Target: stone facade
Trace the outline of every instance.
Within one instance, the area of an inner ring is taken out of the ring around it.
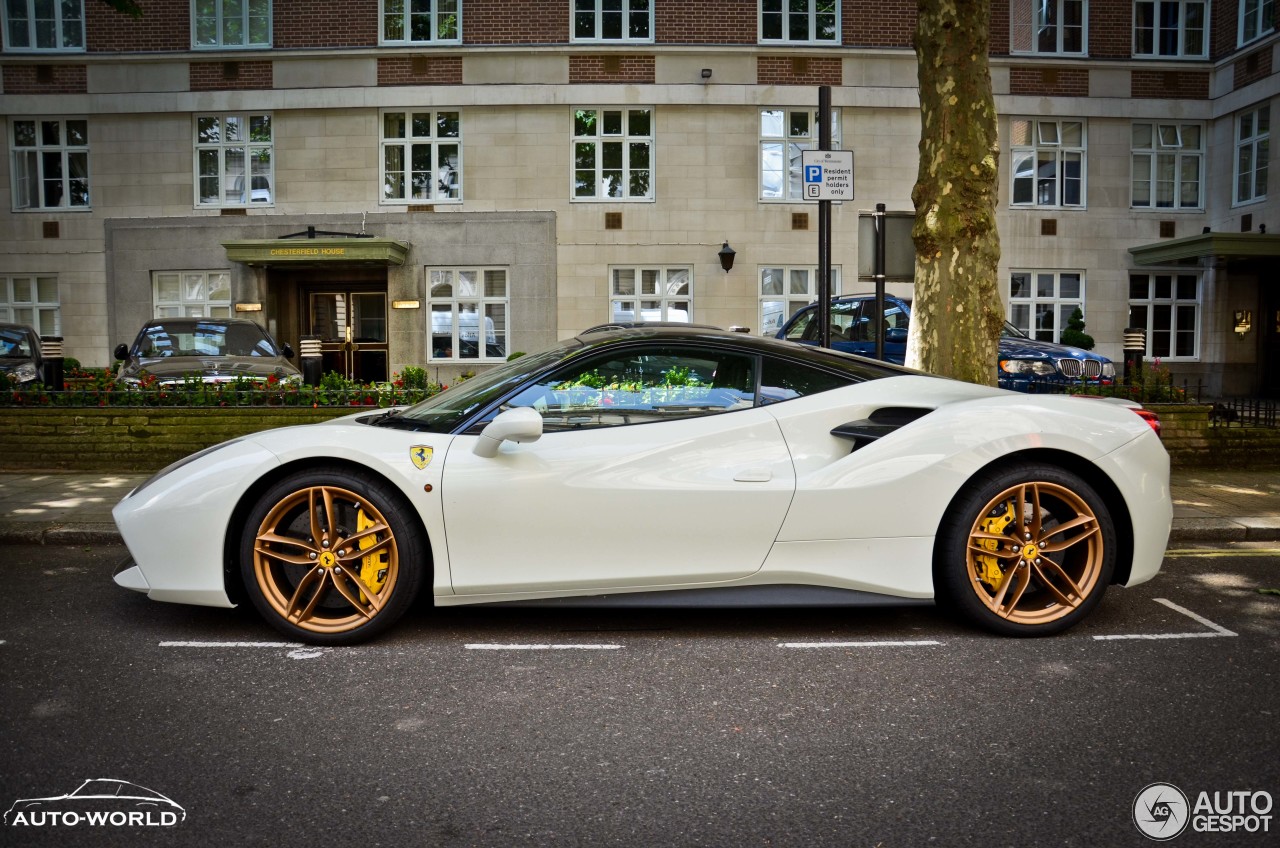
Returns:
[[[760,269],[817,266],[815,229],[793,229],[793,215],[817,210],[803,201],[762,200],[761,110],[813,110],[819,84],[830,84],[841,119],[841,146],[854,151],[858,202],[833,209],[833,256],[845,293],[869,290],[859,279],[858,213],[884,202],[890,211],[910,211],[920,131],[912,38],[915,2],[841,3],[838,45],[760,43],[760,4],[736,1],[711,7],[657,0],[650,41],[573,42],[570,5],[463,0],[457,43],[379,46],[378,3],[274,0],[272,49],[192,50],[190,3],[154,0],[139,22],[126,21],[102,3],[85,4],[87,49],[82,53],[0,53],[0,110],[9,122],[37,115],[88,119],[92,204],[87,210],[15,208],[0,214],[0,276],[56,275],[67,353],[96,366],[151,313],[150,275],[158,270],[230,270],[237,298],[269,297],[271,272],[232,266],[221,247],[226,238],[274,237],[313,227],[400,239],[412,245],[410,265],[379,271],[390,298],[408,292],[425,301],[425,270],[468,255],[521,270],[512,276],[511,349],[527,350],[610,319],[610,269],[677,266],[690,268],[694,321],[760,329]],[[1120,361],[1122,333],[1129,321],[1130,248],[1203,232],[1280,231],[1278,190],[1258,202],[1234,204],[1236,117],[1280,96],[1275,34],[1238,46],[1236,3],[1211,3],[1210,56],[1199,60],[1133,59],[1132,0],[1090,0],[1086,56],[1019,53],[1010,35],[1015,0],[992,0],[991,65],[1001,125],[999,222],[1005,295],[1012,270],[1081,273],[1086,318],[1099,352]],[[1278,275],[1275,259],[1248,265],[1203,261],[1189,267],[1199,280],[1195,355],[1165,361],[1179,378],[1201,379],[1222,394],[1255,393],[1267,381],[1280,391],[1280,355],[1271,366],[1268,280]],[[270,113],[274,132],[270,203],[245,209],[203,208],[196,202],[194,125],[200,114]],[[383,199],[382,113],[392,110],[456,110],[461,120],[461,198],[393,203]],[[583,108],[652,110],[652,196],[635,200],[575,198],[574,112]],[[1019,119],[1080,120],[1085,126],[1083,205],[1025,207],[1012,203],[1012,124]],[[1133,122],[1190,124],[1203,128],[1202,203],[1186,209],[1132,207]],[[457,363],[436,363],[422,343],[427,309],[390,314],[393,366],[420,364],[455,372]],[[302,330],[298,314],[272,314],[270,299],[261,318],[287,337]],[[1232,315],[1244,308],[1258,316],[1250,335],[1232,333]],[[727,240],[738,253],[733,271],[721,271],[716,253]],[[14,189],[13,156],[0,161],[0,184]]]

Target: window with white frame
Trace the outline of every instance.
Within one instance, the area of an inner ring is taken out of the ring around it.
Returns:
[[[1076,271],[1029,270],[1013,270],[1010,274],[1009,303],[1009,322],[1035,339],[1057,343],[1073,311],[1078,308],[1084,313],[1085,293],[1084,273]]]
[[[572,40],[576,42],[653,42],[654,0],[574,0]]]
[[[611,266],[609,270],[610,284],[610,321],[614,323],[664,321],[688,323],[692,321],[692,268],[688,266]]]
[[[760,199],[767,201],[803,201],[803,188],[801,164],[803,150],[817,149],[820,132],[819,123],[822,117],[816,109],[780,109],[761,109],[760,117]],[[832,149],[840,149],[840,109],[832,109]]]
[[[1206,36],[1208,0],[1136,0],[1134,7],[1134,35],[1133,54],[1138,57],[1181,58],[1205,58],[1207,54],[1207,40]]]
[[[89,179],[89,148],[88,121],[82,118],[20,118],[10,121],[11,177],[14,209],[87,209],[90,204]]]
[[[192,27],[194,48],[261,48],[270,47],[272,42],[272,0],[192,0]]]
[[[1177,359],[1193,359],[1198,356],[1199,329],[1199,274],[1169,271],[1149,273],[1131,273],[1129,280],[1129,317],[1127,326],[1144,329],[1146,333],[1146,358]]]
[[[1238,44],[1243,45],[1271,32],[1274,30],[1274,0],[1240,0],[1239,17]]]
[[[840,3],[836,0],[761,0],[759,10],[759,43],[814,44],[840,44]]]
[[[1012,53],[1056,54],[1061,55],[1083,55],[1087,49],[1087,0],[1010,0],[1011,46]]]
[[[153,295],[153,318],[190,317],[232,318],[230,272],[224,271],[157,271],[152,273]]]
[[[40,335],[61,335],[59,290],[57,276],[29,275],[0,275],[0,321],[31,326]]]
[[[195,117],[196,201],[197,206],[220,207],[268,206],[273,205],[274,193],[272,116],[268,114],[226,114],[222,115],[201,115]]]
[[[4,48],[6,52],[83,52],[85,48],[84,13],[83,0],[6,0],[2,7],[3,17]]]
[[[430,339],[429,359],[463,361],[505,360],[507,355],[510,312],[508,271],[504,268],[480,267],[476,268],[428,268]]]
[[[573,157],[573,200],[653,200],[653,110],[648,108],[579,108],[574,113]]]
[[[1269,153],[1269,103],[1239,115],[1236,121],[1236,136],[1235,151],[1236,155],[1234,203],[1239,204],[1265,199],[1267,192],[1267,177]]]
[[[1204,128],[1201,124],[1136,122],[1132,124],[1132,207],[1137,208],[1174,209],[1201,209],[1203,205],[1201,186],[1202,182],[1204,147]]]
[[[1011,140],[1012,176],[1011,202],[1015,206],[1038,207],[1085,206],[1086,123],[1080,120],[1054,120],[1013,117],[1010,121]]]
[[[460,0],[381,0],[381,45],[414,44],[460,44]]]
[[[816,300],[818,296],[818,268],[810,266],[759,266],[759,319],[760,335],[774,337],[789,318],[799,310]],[[830,295],[838,295],[840,291],[840,268],[834,265],[831,269]]]
[[[390,110],[382,112],[382,202],[389,204],[460,201],[462,184],[461,161],[462,144],[460,115],[459,111],[401,111]]]

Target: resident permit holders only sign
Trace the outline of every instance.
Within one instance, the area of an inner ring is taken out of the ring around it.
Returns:
[[[813,200],[850,201],[854,199],[853,151],[805,150],[802,154],[802,163],[804,199]]]

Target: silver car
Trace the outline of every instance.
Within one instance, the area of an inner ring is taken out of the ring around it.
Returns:
[[[289,361],[295,354],[289,345],[279,345],[259,324],[243,319],[188,318],[163,318],[146,323],[131,346],[119,344],[114,352],[116,359],[123,360],[116,377],[118,383],[133,386],[141,385],[149,374],[160,384],[178,384],[196,378],[207,383],[229,382],[244,379],[266,382],[272,375],[283,383],[301,383],[301,373]]]

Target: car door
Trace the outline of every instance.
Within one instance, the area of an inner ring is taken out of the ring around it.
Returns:
[[[794,493],[796,475],[777,421],[755,403],[756,357],[709,347],[674,346],[656,342],[617,348],[583,358],[521,390],[499,407],[529,406],[542,414],[544,433],[536,443],[505,443],[494,458],[474,455],[477,427],[452,441],[442,473],[442,493],[454,591],[457,595],[619,589],[713,583],[744,577],[758,570],[776,537]]]

